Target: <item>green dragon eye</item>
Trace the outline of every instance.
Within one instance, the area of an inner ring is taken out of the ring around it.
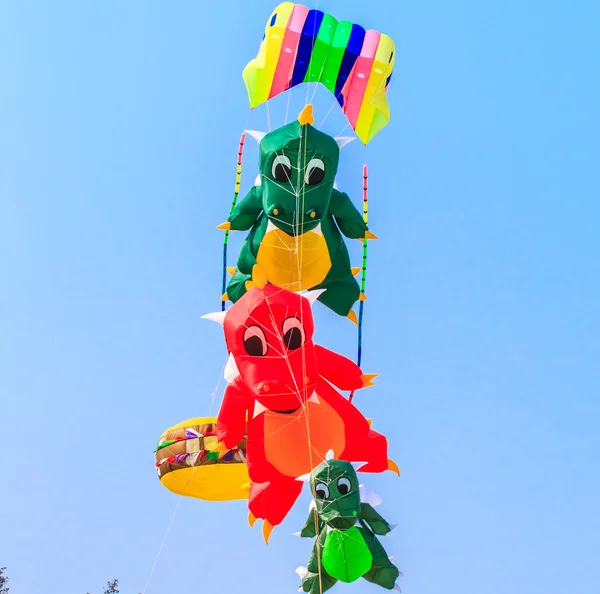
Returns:
[[[338,479],[337,484],[338,489],[341,495],[345,495],[349,493],[351,489],[351,480],[345,477],[341,477],[343,478]]]
[[[315,492],[316,496],[320,499],[326,499],[328,498],[330,493],[329,490],[328,486],[324,483],[318,483],[315,487]]]
[[[325,166],[322,160],[318,158],[312,158],[309,162],[306,168],[305,177],[305,183],[308,185],[316,185],[322,182],[324,178],[325,174]]]
[[[272,166],[272,175],[274,179],[280,182],[285,183],[290,181],[292,172],[291,163],[290,159],[285,155],[279,155],[275,157]]]

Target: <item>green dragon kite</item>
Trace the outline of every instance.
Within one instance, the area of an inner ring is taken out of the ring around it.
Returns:
[[[348,139],[334,139],[313,127],[312,105],[307,105],[297,120],[266,134],[254,132],[250,133],[260,142],[259,181],[233,209],[227,221],[217,228],[225,230],[250,230],[240,252],[237,265],[223,298],[235,302],[254,284],[262,287],[267,283],[293,291],[327,289],[319,297],[320,301],[337,313],[358,323],[352,307],[358,299],[365,299],[354,277],[361,268],[351,268],[348,252],[342,236],[355,239],[376,239],[348,196],[333,187],[338,165],[340,148]]]
[[[387,535],[393,528],[368,502],[361,502],[359,483],[353,465],[363,465],[333,459],[333,452],[329,452],[326,459],[308,475],[298,480],[309,480],[315,504],[299,536],[312,538],[318,536],[306,567],[298,568],[297,573],[302,579],[301,591],[311,594],[320,594],[333,586],[338,580],[349,583],[362,578],[388,589],[401,590],[395,581],[401,574],[391,560],[375,535]]]

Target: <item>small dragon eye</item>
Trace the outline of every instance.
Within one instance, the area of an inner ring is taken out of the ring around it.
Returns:
[[[315,487],[315,492],[316,496],[320,499],[326,499],[328,498],[330,493],[329,490],[328,486],[324,483],[318,483]]]
[[[345,495],[349,493],[351,489],[351,480],[345,477],[341,477],[343,478],[338,479],[337,484],[338,489],[341,495]]]

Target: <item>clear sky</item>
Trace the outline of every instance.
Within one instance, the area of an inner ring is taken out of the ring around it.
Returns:
[[[217,504],[183,499],[168,531],[178,500],[155,477],[153,449],[163,429],[179,421],[218,410],[225,345],[219,328],[199,316],[219,308],[222,234],[214,228],[227,217],[233,189],[238,138],[244,127],[267,129],[266,110],[250,111],[240,72],[257,51],[266,20],[277,1],[5,0],[0,11],[0,428],[4,446],[0,491],[0,566],[7,566],[14,594],[99,594],[105,581],[118,576],[123,594],[142,592],[166,533],[147,594],[296,592],[295,568],[306,562],[312,543],[291,536],[303,524],[309,499],[306,493],[265,547],[259,530],[247,527],[245,503]],[[376,387],[357,395],[355,402],[386,436],[403,475],[364,476],[365,483],[385,497],[381,513],[399,527],[384,542],[405,575],[400,585],[406,594],[545,594],[558,591],[600,593],[600,434],[600,238],[598,31],[600,5],[593,1],[481,1],[319,0],[318,8],[393,36],[398,58],[390,91],[392,122],[365,150],[357,142],[344,149],[338,185],[360,203],[361,167],[365,155],[371,170],[371,228],[381,239],[370,246],[363,370],[380,373]],[[353,358],[355,329],[320,306],[317,310],[317,341]],[[249,138],[242,189],[248,190],[256,174],[256,144]],[[334,588],[341,594],[376,592],[376,587],[363,581]],[[272,102],[271,126],[284,124],[284,99]],[[332,98],[319,91],[315,101],[317,122],[323,118]],[[345,123],[335,109],[322,129],[336,135]],[[294,116],[305,101],[304,89],[291,96]],[[360,262],[360,244],[351,241],[353,261]],[[242,236],[232,241],[232,264]]]

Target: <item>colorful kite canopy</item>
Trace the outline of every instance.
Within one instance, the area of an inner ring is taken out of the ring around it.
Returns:
[[[337,21],[334,17],[319,10],[311,10],[300,4],[285,2],[278,6],[270,16],[257,57],[250,61],[243,72],[251,109],[273,97],[302,83],[320,82],[334,94],[348,120],[358,136],[365,145],[389,122],[390,112],[386,93],[392,74],[395,57],[395,47],[391,38],[374,30],[366,30],[359,25],[344,21]]]
[[[168,489],[177,494],[212,501],[222,501],[248,499],[248,488],[244,489],[244,484],[248,484],[249,478],[245,462],[246,440],[245,435],[236,447],[226,452],[221,458],[212,451],[218,443],[216,435],[216,417],[189,419],[166,430],[159,440],[155,455],[157,472],[162,484]]]

